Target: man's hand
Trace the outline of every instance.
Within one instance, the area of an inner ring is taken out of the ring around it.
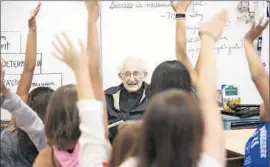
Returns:
[[[191,2],[192,1],[175,1],[177,2],[171,1],[171,5],[173,9],[176,13],[185,13]]]
[[[41,3],[39,2],[35,8],[30,14],[29,18],[28,19],[28,26],[30,30],[36,31],[36,17],[40,9]]]
[[[93,22],[97,21],[97,20],[99,16],[99,5],[98,1],[85,1],[85,4],[87,8],[88,14],[88,20],[91,21],[95,21]]]
[[[264,19],[260,19],[258,26],[257,24],[256,26],[254,22],[253,24],[249,31],[246,33],[245,38],[247,40],[250,42],[252,42],[259,37],[268,25],[269,21],[269,19],[267,19],[263,24],[262,21]]]

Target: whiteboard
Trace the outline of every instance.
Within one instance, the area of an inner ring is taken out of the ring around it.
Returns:
[[[263,64],[264,62],[266,72],[269,74],[269,28],[268,26],[265,32],[263,32],[262,39],[263,37],[262,45],[262,49],[261,53],[262,51],[261,57]]]
[[[60,62],[52,56],[52,40],[54,39],[54,35],[59,33],[66,32],[73,42],[77,43],[79,38],[86,42],[87,24],[87,15],[85,6],[83,2],[72,1],[74,2],[63,1],[45,2],[43,0],[41,8],[37,17],[37,61],[33,81],[31,86],[31,90],[38,86],[48,86],[55,89],[64,84],[75,83],[75,79],[72,71],[67,66]],[[17,88],[21,73],[22,73],[25,55],[26,41],[28,30],[28,25],[27,20],[31,11],[35,8],[37,1],[1,1],[1,56],[7,63],[6,70],[5,83],[8,88],[15,92]],[[11,116],[7,111],[3,110],[1,116],[1,120],[9,120]]]
[[[118,70],[117,66],[127,57],[137,57],[146,62],[149,72],[149,76],[147,80],[149,82],[153,71],[158,64],[164,61],[175,59],[175,26],[174,13],[170,6],[170,1],[108,1],[102,2],[101,11],[101,23],[102,59],[103,67],[104,89],[111,86],[118,85],[120,81],[117,76]],[[243,104],[257,104],[261,103],[261,99],[251,79],[244,51],[242,38],[249,28],[249,25],[242,22],[237,19],[237,6],[239,2],[235,1],[193,1],[188,10],[186,23],[187,29],[187,54],[194,67],[199,53],[200,43],[198,33],[198,25],[203,21],[207,21],[221,9],[226,8],[229,12],[229,20],[225,28],[223,35],[216,45],[218,81],[217,89],[220,89],[222,84],[232,84],[240,86],[240,91],[241,99]]]
[[[41,8],[36,19],[37,21],[37,59],[33,82],[31,89],[32,89],[38,86],[48,86],[55,89],[64,84],[75,83],[75,79],[72,71],[67,66],[60,62],[52,56],[52,41],[54,38],[55,34],[59,34],[63,32],[67,33],[73,42],[77,44],[79,38],[83,40],[86,44],[87,32],[87,11],[84,2],[78,2],[74,1],[72,2],[64,1],[44,2],[43,0]],[[35,8],[37,2],[25,1],[21,2],[17,1],[1,1],[1,57],[6,61],[6,75],[5,79],[7,87],[14,91],[16,91],[18,84],[24,65],[26,42],[28,30],[28,25],[27,20],[31,11]]]
[[[268,26],[264,32],[263,31],[262,38],[262,42],[261,59],[263,63],[264,63],[266,72],[269,74],[269,24]],[[264,9],[267,8],[267,2],[265,1],[261,2],[257,2],[260,3],[261,3],[262,9],[261,7],[258,13],[263,13],[261,14],[267,17],[267,10]],[[269,6],[269,1],[268,4]]]

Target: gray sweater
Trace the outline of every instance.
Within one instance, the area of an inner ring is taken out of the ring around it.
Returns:
[[[25,132],[18,128],[17,128],[13,130],[4,129],[2,133],[1,134],[1,147],[0,151],[1,153],[1,162],[0,166],[3,167],[31,167],[34,162],[34,161],[38,154],[38,151],[33,143]]]
[[[33,143],[38,151],[39,151],[46,147],[47,143],[47,142],[44,130],[44,125],[42,121],[34,111],[26,104],[20,99],[20,97],[13,93],[9,91],[7,96],[5,97],[1,107],[2,108],[9,111],[14,118],[16,119],[19,130],[21,130],[25,132],[29,137],[29,138]],[[23,154],[27,155],[25,153],[21,153],[21,148],[23,143],[19,140],[24,140],[17,137],[17,139],[13,139],[19,134],[17,129],[13,132],[6,129],[5,129],[3,133],[1,135],[1,166],[4,165],[4,160],[8,165],[8,157],[12,157],[10,152],[15,152],[13,153],[14,158],[25,157],[21,154]],[[5,155],[9,155],[10,156],[5,156]],[[24,144],[27,145],[27,143]],[[31,143],[28,144],[31,145]],[[12,164],[11,167],[13,166]]]

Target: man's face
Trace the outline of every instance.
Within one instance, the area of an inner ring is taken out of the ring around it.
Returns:
[[[130,62],[126,62],[123,67],[119,76],[126,90],[130,92],[134,92],[138,91],[141,87],[143,82],[145,79],[147,75],[147,73],[143,71],[142,70],[140,65],[139,62],[133,61],[128,61]]]

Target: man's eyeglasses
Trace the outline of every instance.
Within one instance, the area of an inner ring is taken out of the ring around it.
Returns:
[[[131,76],[132,74],[134,78],[136,78],[140,77],[143,73],[144,72],[137,71],[129,72],[131,71],[127,71],[123,73],[120,73],[120,76],[124,78],[122,79],[129,79]]]

